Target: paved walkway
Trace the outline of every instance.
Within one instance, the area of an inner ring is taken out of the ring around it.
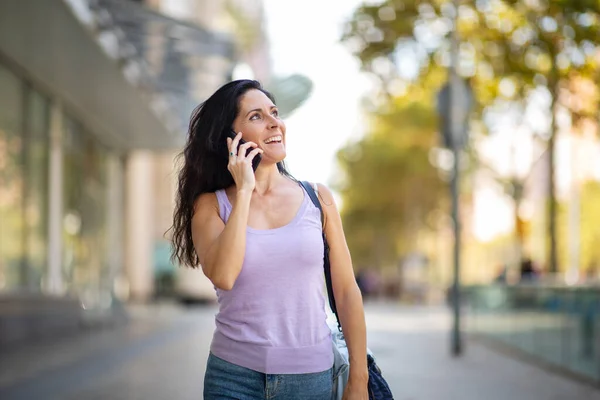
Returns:
[[[391,386],[396,400],[538,400],[589,400],[600,399],[600,390],[510,357],[476,342],[466,342],[464,355],[459,358],[450,357],[450,316],[446,309],[416,308],[400,308],[387,305],[368,305],[367,312],[370,346],[377,357],[377,361]]]
[[[33,345],[25,349],[0,356],[0,400],[72,400],[163,400],[201,399],[205,361],[214,325],[213,317],[215,310],[214,306],[183,309],[172,306],[157,307],[138,307],[133,310],[131,324],[120,328],[68,338],[58,343]],[[445,309],[409,308],[386,304],[367,304],[367,315],[370,346],[397,400],[600,400],[600,392],[596,389],[511,358],[477,343],[467,342],[464,356],[456,360],[449,356],[449,314]]]

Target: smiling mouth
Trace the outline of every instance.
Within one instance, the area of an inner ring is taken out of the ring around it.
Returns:
[[[263,142],[266,144],[270,144],[281,143],[282,141],[282,136],[275,136],[270,138],[269,138]]]

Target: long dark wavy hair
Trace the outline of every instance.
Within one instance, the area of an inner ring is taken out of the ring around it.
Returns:
[[[179,161],[184,160],[179,173],[173,224],[168,231],[172,231],[172,252],[171,259],[174,263],[195,268],[199,267],[199,260],[193,245],[191,223],[194,213],[194,203],[201,194],[227,188],[234,185],[234,180],[227,168],[228,162],[228,150],[226,142],[227,134],[233,127],[233,122],[239,112],[240,97],[250,90],[258,90],[264,93],[275,105],[275,99],[257,80],[236,80],[228,83],[223,86],[192,112],[189,129],[187,142],[182,153],[178,157]],[[276,164],[280,173],[293,179],[283,161]]]

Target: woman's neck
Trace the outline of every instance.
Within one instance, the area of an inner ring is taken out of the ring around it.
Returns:
[[[261,195],[263,195],[269,192],[276,186],[282,183],[286,179],[279,171],[276,164],[268,166],[259,166],[255,172],[255,176],[256,184],[254,191]]]

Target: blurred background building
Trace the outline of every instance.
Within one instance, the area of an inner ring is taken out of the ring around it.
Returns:
[[[174,291],[176,269],[168,260],[170,249],[165,233],[171,225],[176,177],[174,161],[184,142],[190,111],[218,87],[234,77],[255,77],[267,82],[271,79],[268,43],[262,27],[263,11],[261,1],[169,0],[54,0],[39,2],[35,8],[20,0],[0,1],[0,342],[6,343],[70,329],[83,323],[99,322],[114,315],[120,301],[147,301],[160,292]],[[188,272],[203,277],[199,270]]]

